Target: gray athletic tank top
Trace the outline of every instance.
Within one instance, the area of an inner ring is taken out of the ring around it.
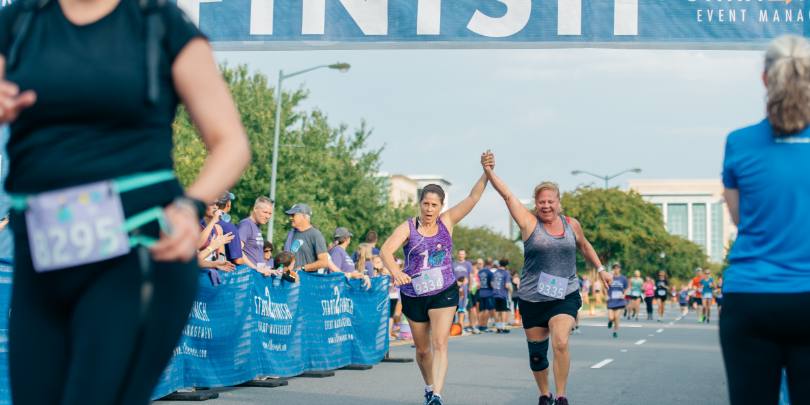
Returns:
[[[559,215],[564,227],[564,234],[560,236],[549,235],[538,216],[536,226],[524,244],[524,267],[520,281],[519,297],[525,301],[538,302],[552,301],[556,299],[537,293],[537,287],[541,271],[554,276],[568,278],[569,282],[565,295],[578,291],[579,287],[578,278],[576,274],[576,237],[572,228],[564,216]]]

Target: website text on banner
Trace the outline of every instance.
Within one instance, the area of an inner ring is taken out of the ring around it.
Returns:
[[[707,49],[763,49],[769,40],[785,34],[807,36],[810,31],[804,22],[807,17],[807,2],[802,0],[660,0],[650,1],[628,0],[462,0],[454,1],[422,0],[177,0],[178,4],[212,41],[217,49],[357,49],[380,48],[559,48],[582,47]]]
[[[239,266],[233,273],[222,273],[222,284],[212,288],[207,271],[199,275],[200,288],[182,337],[171,360],[153,393],[152,399],[160,398],[184,387],[212,387],[237,385],[259,376],[291,377],[309,371],[334,370],[350,364],[374,365],[380,362],[388,350],[388,276],[373,278],[371,289],[365,290],[362,280],[349,280],[342,274],[321,275],[300,272],[300,283],[282,282],[275,287],[272,278],[265,277],[245,266]],[[11,265],[0,262],[0,337],[7,337],[11,286]],[[11,404],[9,384],[7,347],[4,342],[0,347],[0,404]]]

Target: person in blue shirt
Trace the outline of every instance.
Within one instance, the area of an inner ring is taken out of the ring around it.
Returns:
[[[371,254],[372,256],[380,254],[380,250],[375,247],[378,241],[378,237],[377,233],[373,231],[369,231],[366,236],[365,242],[371,246]],[[353,262],[357,262],[358,251],[355,251],[351,257]]]
[[[498,265],[498,269],[492,272],[492,282],[495,311],[496,333],[511,333],[506,328],[509,316],[509,310],[508,306],[509,296],[509,292],[511,289],[511,275],[503,268],[509,264],[509,259],[504,257],[497,261]]]
[[[786,371],[790,403],[810,404],[810,390],[807,383],[810,379],[808,340],[810,325],[795,312],[810,307],[810,212],[810,67],[810,45],[803,37],[783,36],[771,42],[765,54],[765,70],[762,76],[767,92],[766,108],[767,118],[755,125],[732,132],[727,138],[723,166],[724,197],[731,217],[738,228],[738,236],[729,254],[729,267],[724,270],[723,299],[724,312],[719,321],[722,351],[725,362],[731,405],[749,404],[755,394],[757,402],[776,404],[779,400],[783,367]]]
[[[608,328],[614,328],[613,337],[618,338],[617,334],[622,311],[625,307],[627,302],[625,298],[629,291],[629,284],[627,278],[621,274],[621,264],[617,262],[612,265],[613,281],[607,290],[608,298],[607,304],[608,314]]]
[[[485,261],[485,267],[478,272],[479,282],[480,282],[479,295],[479,308],[480,306],[478,328],[483,332],[493,332],[488,329],[488,321],[493,315],[494,309],[495,307],[492,286],[492,273],[491,268],[494,262],[492,258],[487,258]]]
[[[710,270],[708,268],[704,273],[704,277],[700,282],[702,287],[703,315],[703,322],[710,323],[709,319],[712,301],[713,299],[713,290],[715,286],[714,280],[711,276]]]

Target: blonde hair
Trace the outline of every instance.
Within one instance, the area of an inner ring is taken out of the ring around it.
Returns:
[[[537,199],[540,193],[546,190],[551,190],[555,192],[558,200],[558,213],[563,215],[564,211],[561,203],[561,199],[560,190],[558,184],[553,182],[548,181],[544,181],[535,187],[533,194],[533,199],[536,205]]]
[[[372,249],[370,244],[366,243],[361,243],[358,248],[357,253],[357,259],[355,265],[356,270],[361,271],[361,272],[365,269],[365,265],[366,261],[371,261],[372,257]]]
[[[776,39],[769,44],[765,57],[765,71],[767,90],[767,114],[775,135],[790,135],[803,131],[810,123],[810,45],[804,38],[792,35],[786,35]]]

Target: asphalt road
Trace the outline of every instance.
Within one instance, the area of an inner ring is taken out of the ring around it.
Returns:
[[[664,323],[644,320],[644,307],[639,322],[623,320],[618,337],[614,339],[604,316],[584,319],[580,323],[581,334],[571,336],[570,345],[572,360],[566,397],[572,405],[600,404],[647,405],[694,403],[720,405],[728,403],[724,369],[715,317],[712,324],[699,324],[694,313],[682,320],[668,306]],[[517,328],[504,335],[491,333],[450,339],[450,364],[443,397],[445,404],[509,404],[532,405],[537,403],[539,392],[529,369],[527,348],[522,328]],[[204,402],[211,405],[230,404],[321,404],[326,405],[421,404],[424,385],[416,363],[381,363],[366,371],[337,371],[334,377],[316,379],[310,378],[293,378],[287,386],[275,388],[229,387],[212,389],[220,398]],[[409,343],[391,347],[391,357],[414,357],[414,350]],[[599,368],[591,367],[608,359],[613,360]],[[166,405],[166,401],[157,401],[154,405]]]

